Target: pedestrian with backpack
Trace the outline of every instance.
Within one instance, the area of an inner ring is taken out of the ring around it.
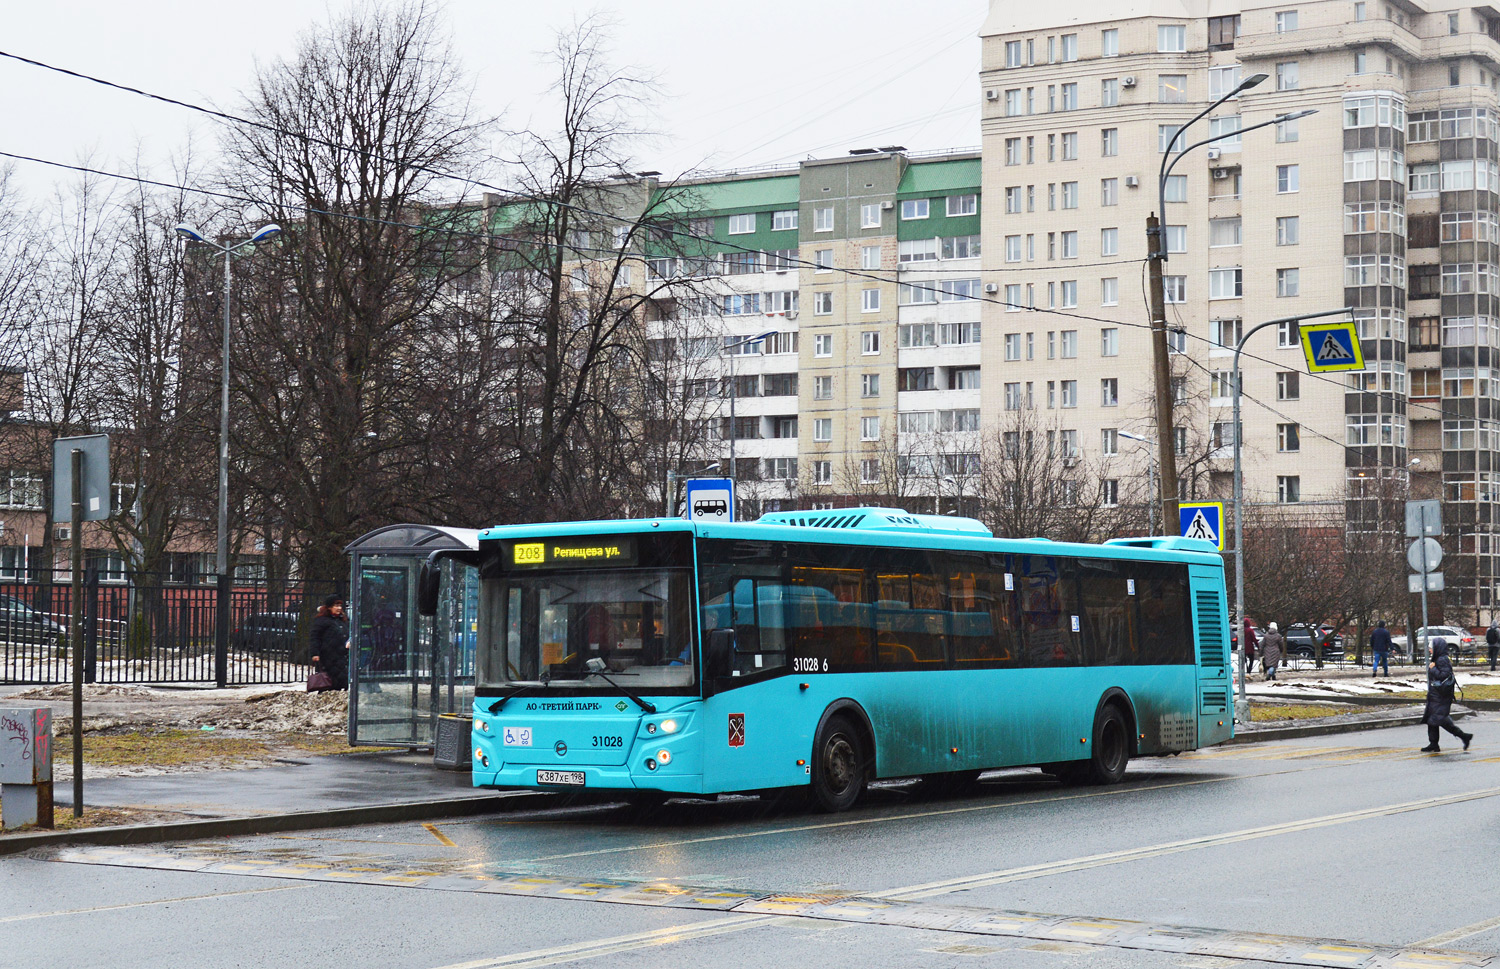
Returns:
[[[1496,671],[1497,658],[1500,658],[1500,621],[1492,617],[1492,621],[1486,633],[1487,652],[1491,671]]]

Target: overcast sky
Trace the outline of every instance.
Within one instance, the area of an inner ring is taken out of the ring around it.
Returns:
[[[477,106],[510,127],[546,126],[536,101],[550,79],[537,54],[551,44],[555,29],[596,10],[616,18],[616,63],[643,66],[660,76],[660,106],[653,126],[664,138],[642,150],[635,167],[675,174],[688,169],[720,170],[844,154],[850,148],[899,144],[918,151],[979,144],[978,30],[987,9],[986,0],[947,0],[919,5],[906,0],[766,0],[744,5],[665,0],[516,2],[512,0],[450,0],[441,8],[459,57],[474,82]],[[344,6],[280,0],[238,4],[172,0],[36,0],[8,4],[1,50],[188,101],[234,108],[258,65],[291,55],[299,34]],[[168,172],[164,161],[192,140],[203,155],[219,134],[207,119],[186,110],[0,58],[0,150],[117,170],[138,156],[158,177]],[[60,175],[31,163],[16,163],[26,189],[41,193]]]

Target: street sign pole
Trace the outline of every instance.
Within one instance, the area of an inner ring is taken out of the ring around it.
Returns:
[[[83,561],[81,528],[83,520],[83,475],[84,451],[80,448],[73,448],[70,455],[72,492],[70,526],[71,554],[71,592],[69,634],[69,653],[72,660],[72,704],[73,812],[75,818],[81,818],[83,811],[83,704],[84,656],[82,629]]]
[[[1429,625],[1427,579],[1427,574],[1429,570],[1427,538],[1427,517],[1428,507],[1424,504],[1419,511],[1423,536],[1417,540],[1422,545],[1421,562],[1422,589],[1421,593],[1422,631],[1427,632]],[[1412,656],[1414,664],[1418,663],[1416,640],[1416,636],[1408,636],[1409,643],[1412,647]],[[1430,632],[1426,637],[1430,641]]]

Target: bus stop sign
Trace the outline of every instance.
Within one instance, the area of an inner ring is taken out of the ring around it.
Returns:
[[[686,481],[686,494],[687,516],[690,521],[712,523],[725,523],[734,521],[734,481],[729,478],[694,478]]]
[[[52,505],[54,522],[65,523],[72,519],[72,471],[71,454],[74,449],[82,451],[82,521],[104,521],[110,517],[112,500],[109,461],[109,438],[105,433],[75,437],[59,438],[53,442],[53,488]]]

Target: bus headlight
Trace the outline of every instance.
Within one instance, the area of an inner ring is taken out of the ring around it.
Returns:
[[[488,759],[481,748],[476,747],[473,753],[474,755],[474,760],[481,764],[481,766],[488,768],[489,764]]]
[[[656,734],[658,727],[654,722],[646,724],[646,730],[648,734]]]
[[[653,771],[657,769],[657,763],[655,759],[648,758],[645,763],[648,770]]]
[[[679,726],[678,722],[674,719],[667,719],[661,722],[661,728],[665,733],[670,734],[674,733],[678,730]]]
[[[660,764],[665,765],[670,763],[672,758],[670,750],[666,749],[662,749],[657,752],[656,757],[657,760]]]
[[[482,732],[488,733],[490,729],[487,721],[481,719],[478,723],[478,729]]]

